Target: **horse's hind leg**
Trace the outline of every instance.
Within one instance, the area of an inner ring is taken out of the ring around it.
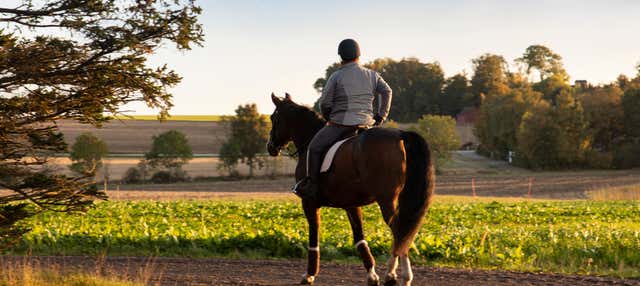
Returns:
[[[319,208],[312,203],[307,201],[303,200],[303,206],[304,212],[308,222],[309,228],[309,239],[308,258],[307,273],[304,274],[302,279],[301,284],[313,284],[316,276],[319,271],[320,254],[319,247],[319,238],[318,231],[320,223],[320,217]]]
[[[410,286],[413,279],[413,275],[410,263],[409,256],[407,255],[402,255],[404,256],[400,256],[400,267],[401,271],[400,278],[400,285],[403,286]]]
[[[397,277],[396,270],[398,266],[398,256],[393,256],[388,260],[387,265],[387,269],[384,280],[384,285],[387,286],[392,286],[397,285]]]
[[[397,285],[397,276],[396,272],[398,265],[398,256],[392,253],[392,257],[388,260],[387,264],[387,268],[386,272],[384,276],[384,286],[390,286]],[[396,207],[392,199],[387,199],[378,201],[379,206],[383,216],[384,221],[387,225],[391,226],[392,220],[396,211]]]
[[[367,285],[373,285],[377,286],[379,282],[379,278],[375,271],[375,261],[369,249],[368,244],[364,238],[364,235],[362,227],[362,217],[361,208],[357,207],[358,208],[352,208],[346,209],[350,222],[353,234],[353,238],[355,245],[356,250],[358,251],[361,258],[366,271],[367,271]]]

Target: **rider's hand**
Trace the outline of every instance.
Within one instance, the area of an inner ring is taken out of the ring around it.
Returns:
[[[384,120],[380,115],[375,115],[373,119],[375,120],[375,124],[374,122],[373,126],[378,126],[383,125],[381,124],[385,121]]]

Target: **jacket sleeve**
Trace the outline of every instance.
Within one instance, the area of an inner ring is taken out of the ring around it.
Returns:
[[[322,115],[326,114],[330,112],[333,105],[333,101],[336,89],[336,73],[333,73],[329,78],[323,89],[322,94],[320,101],[320,109]]]
[[[392,90],[383,78],[376,72],[376,88],[375,90],[378,96],[378,106],[377,115],[381,116],[383,120],[386,119],[388,115],[390,108],[392,97]]]

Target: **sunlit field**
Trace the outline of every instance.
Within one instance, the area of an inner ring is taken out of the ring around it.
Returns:
[[[607,275],[626,277],[640,277],[640,254],[636,251],[640,242],[640,203],[636,201],[560,201],[484,198],[480,200],[456,197],[441,197],[433,205],[412,250],[412,259],[419,264],[446,266]],[[215,200],[211,201],[173,201],[169,202],[129,201],[100,203],[85,216],[72,216],[64,214],[45,214],[29,220],[26,224],[33,229],[13,252],[40,255],[103,255],[274,258],[302,258],[306,256],[307,225],[298,202],[287,200],[255,201],[248,202]],[[343,211],[323,208],[322,243],[323,260],[357,260],[346,215]],[[378,259],[384,259],[391,243],[391,236],[376,206],[364,207],[365,231],[372,251]]]

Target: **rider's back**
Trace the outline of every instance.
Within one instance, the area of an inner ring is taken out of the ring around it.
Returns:
[[[321,100],[321,108],[324,110],[331,109],[330,120],[335,123],[349,126],[360,125],[371,125],[374,121],[373,101],[376,94],[381,95],[378,113],[386,115],[390,101],[391,90],[378,73],[374,71],[361,66],[358,63],[355,62],[344,65],[331,75],[328,81]]]

